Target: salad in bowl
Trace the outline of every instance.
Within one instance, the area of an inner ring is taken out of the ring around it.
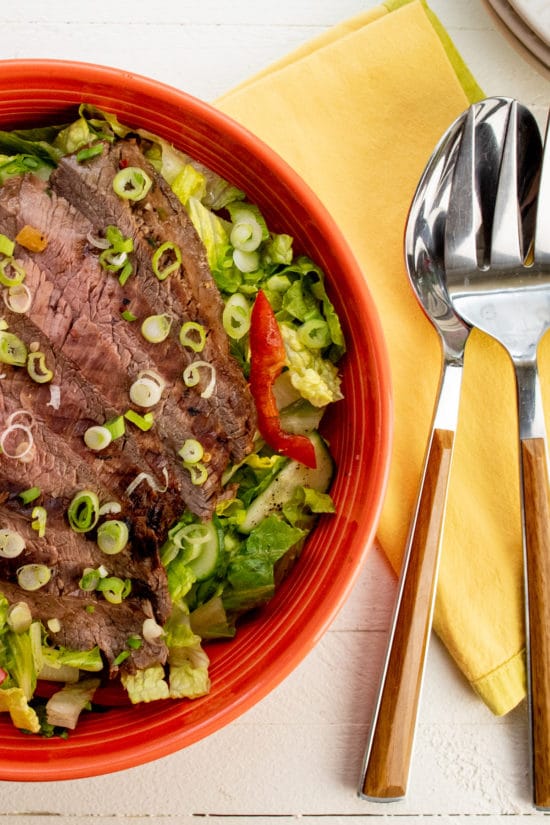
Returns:
[[[0,450],[0,706],[18,729],[35,734],[67,736],[90,709],[109,703],[114,680],[129,704],[202,697],[210,693],[209,643],[234,638],[241,617],[268,603],[293,566],[319,517],[331,518],[336,510],[330,491],[336,464],[320,428],[327,407],[343,400],[339,364],[347,348],[339,318],[326,289],[324,271],[306,255],[295,251],[292,235],[274,231],[260,209],[244,191],[167,140],[85,103],[69,121],[0,132],[0,286],[4,303],[0,317],[1,413]]]

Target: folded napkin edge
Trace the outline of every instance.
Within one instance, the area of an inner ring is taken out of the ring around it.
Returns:
[[[382,5],[390,12],[394,11],[412,2],[420,2],[431,25],[441,42],[448,59],[461,85],[469,103],[474,103],[484,98],[485,94],[475,79],[447,31],[437,16],[429,6],[427,0],[385,0]]]
[[[525,698],[526,688],[525,648],[524,648],[492,671],[469,683],[473,689],[496,716],[504,716],[512,710]]]

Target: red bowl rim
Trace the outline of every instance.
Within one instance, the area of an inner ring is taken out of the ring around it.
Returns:
[[[337,588],[328,593],[321,612],[306,621],[304,630],[277,659],[277,665],[266,669],[261,679],[228,707],[221,707],[191,733],[177,730],[182,721],[177,714],[169,714],[164,736],[127,744],[117,741],[117,752],[105,743],[106,751],[88,751],[83,745],[71,746],[71,740],[48,745],[49,740],[19,741],[13,751],[29,748],[45,755],[39,767],[31,759],[27,765],[10,759],[9,751],[0,761],[0,780],[37,781],[81,778],[129,768],[164,756],[207,736],[236,718],[275,688],[304,658],[325,632],[348,597],[375,537],[387,482],[391,452],[392,397],[389,361],[379,316],[362,271],[342,233],[319,198],[295,171],[274,150],[243,126],[211,105],[177,88],[139,74],[112,67],[78,61],[49,59],[0,60],[0,116],[4,100],[13,100],[15,89],[22,88],[24,97],[40,77],[40,93],[45,95],[45,87],[56,89],[58,83],[75,95],[74,104],[85,86],[110,89],[131,88],[137,99],[142,95],[155,98],[174,110],[184,108],[198,119],[223,132],[270,168],[296,192],[321,230],[330,234],[334,257],[344,261],[349,284],[370,333],[371,348],[370,355],[375,367],[378,392],[375,404],[378,418],[378,445],[372,467],[371,487],[379,491],[377,498],[366,503],[362,521],[358,522],[353,548]]]

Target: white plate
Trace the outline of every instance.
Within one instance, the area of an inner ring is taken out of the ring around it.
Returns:
[[[548,46],[550,46],[550,0],[509,0],[511,6],[524,21],[533,32]]]
[[[520,53],[546,77],[550,77],[550,46],[531,28],[523,17],[519,15],[508,0],[486,0],[486,6],[493,16],[502,33],[506,36]],[[533,10],[535,5],[550,7],[550,0],[513,0],[514,4],[519,3],[525,6],[530,6]]]

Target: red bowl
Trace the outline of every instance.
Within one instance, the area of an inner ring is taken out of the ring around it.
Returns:
[[[0,719],[0,779],[23,781],[70,779],[108,773],[145,763],[188,746],[232,721],[278,685],[315,645],[347,597],[374,538],[387,478],[391,435],[391,403],[389,369],[380,323],[362,272],[343,237],[323,205],[292,169],[259,139],[209,105],[167,85],[130,73],[96,65],[50,60],[0,61],[0,129],[67,121],[74,116],[76,103],[88,102],[118,115],[122,122],[155,132],[240,187],[261,207],[271,228],[294,235],[297,248],[311,256],[325,271],[329,291],[343,324],[348,346],[343,366],[345,399],[334,406],[327,419],[325,431],[338,467],[332,491],[338,515],[324,518],[309,539],[298,564],[268,606],[243,623],[234,641],[210,644],[212,690],[208,696],[192,701],[168,701],[133,707],[112,707],[104,712],[84,714],[77,730],[65,741],[26,736],[14,729],[6,716]]]

